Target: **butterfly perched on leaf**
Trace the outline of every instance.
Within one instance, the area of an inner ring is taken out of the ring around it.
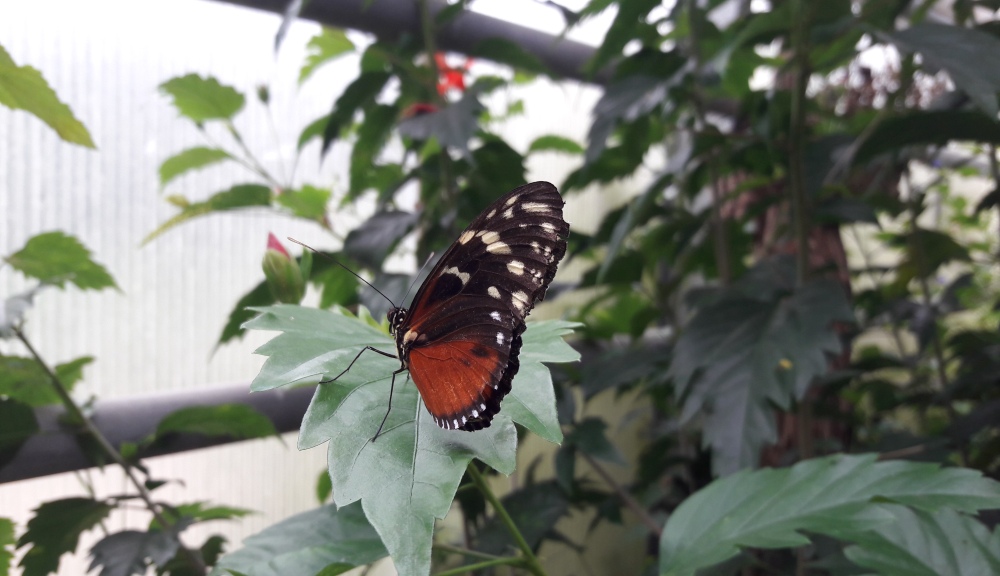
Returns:
[[[500,408],[502,399],[511,391],[511,383],[519,368],[518,358],[526,317],[536,302],[542,300],[568,245],[569,224],[562,218],[563,199],[552,183],[537,182],[516,188],[496,200],[475,219],[441,257],[415,295],[411,308],[394,307],[387,315],[401,366],[392,376],[408,371],[434,421],[444,429],[472,431],[488,427]],[[367,346],[358,356],[369,350],[392,357],[392,355]],[[326,382],[334,381],[350,369],[350,365],[341,374]]]

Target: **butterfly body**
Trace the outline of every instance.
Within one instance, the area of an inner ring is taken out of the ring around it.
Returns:
[[[519,368],[518,358],[526,317],[536,301],[542,300],[565,252],[569,226],[562,217],[563,200],[553,184],[538,181],[510,191],[490,205],[466,229],[439,260],[417,292],[409,309],[393,308],[387,315],[401,365],[399,372],[407,369],[435,422],[443,428],[470,431],[489,427]]]

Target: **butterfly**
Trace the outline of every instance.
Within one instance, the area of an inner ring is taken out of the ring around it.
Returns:
[[[525,320],[536,301],[542,300],[566,251],[569,226],[561,214],[564,203],[556,187],[546,182],[533,182],[510,191],[488,206],[459,236],[438,261],[416,293],[409,309],[395,306],[386,314],[397,351],[395,356],[367,345],[341,374],[323,383],[341,378],[366,350],[400,360],[400,368],[392,374],[389,409],[396,376],[407,370],[434,421],[443,429],[471,431],[487,428],[500,409],[502,399],[511,391],[512,381],[518,370]]]

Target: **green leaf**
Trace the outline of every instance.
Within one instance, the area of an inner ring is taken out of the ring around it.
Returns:
[[[271,203],[271,190],[266,186],[255,184],[245,184],[235,186],[225,191],[216,193],[206,201],[190,204],[182,209],[180,213],[163,223],[143,240],[142,244],[146,244],[169,229],[190,219],[214,212],[256,207],[268,207]]]
[[[449,105],[438,111],[405,119],[399,123],[398,130],[401,135],[417,140],[424,141],[434,138],[444,147],[451,147],[457,150],[467,159],[471,156],[468,143],[479,128],[479,117],[485,108],[478,100],[478,90],[469,89],[463,94],[462,99]]]
[[[23,576],[44,576],[52,572],[57,572],[62,554],[75,552],[80,534],[94,527],[108,515],[114,507],[104,502],[86,498],[70,498],[43,503],[35,511],[35,516],[27,523],[27,531],[18,539],[17,548],[32,545],[18,565],[24,569]]]
[[[229,520],[246,516],[255,512],[248,509],[220,506],[206,507],[207,502],[194,502],[192,503],[164,507],[164,515],[168,523],[174,524],[186,518],[192,523],[204,522],[218,520]],[[149,530],[161,530],[161,524],[154,518],[149,525]]]
[[[705,412],[703,445],[713,448],[713,471],[723,476],[757,464],[761,448],[777,440],[773,404],[787,410],[793,396],[801,398],[815,377],[827,373],[827,353],[840,353],[842,344],[831,323],[837,321],[853,322],[854,318],[840,285],[832,280],[815,280],[794,291],[792,270],[786,258],[764,260],[714,302],[701,308],[678,340],[669,371],[679,394],[685,397],[682,420],[688,421],[697,414]]]
[[[605,461],[622,465],[626,464],[624,457],[618,448],[608,440],[605,434],[607,423],[597,417],[588,417],[575,425],[572,432],[567,435],[565,445],[574,446],[586,454]]]
[[[350,169],[350,181],[349,198],[356,198],[359,194],[372,186],[369,176],[376,167],[375,162],[387,141],[398,116],[398,110],[396,106],[384,105],[376,105],[366,111],[364,120],[358,129],[358,137],[352,149]]]
[[[74,385],[83,378],[83,367],[93,362],[94,358],[90,356],[86,356],[75,359],[69,362],[60,364],[55,367],[55,372],[60,381],[68,390],[72,390]]]
[[[219,346],[235,338],[242,338],[245,332],[242,325],[256,316],[256,312],[250,309],[252,307],[269,305],[277,302],[266,281],[262,281],[248,293],[242,296],[231,312],[217,344]]]
[[[32,407],[22,402],[9,398],[3,398],[0,393],[0,467],[5,465],[16,456],[24,442],[39,431],[39,426]]]
[[[301,69],[298,82],[301,86],[313,73],[320,66],[333,60],[340,56],[353,50],[355,46],[347,37],[343,30],[329,27],[323,27],[320,33],[310,39],[307,45],[308,54],[305,63]]]
[[[144,575],[147,571],[147,559],[157,566],[165,565],[174,557],[180,545],[179,535],[191,522],[185,519],[171,526],[170,530],[158,530],[145,532],[133,530],[126,530],[108,535],[92,547],[90,551],[92,558],[88,571],[94,570],[98,566],[103,566],[98,576],[121,576]]]
[[[9,573],[10,563],[13,558],[13,550],[12,546],[16,541],[14,534],[14,523],[10,520],[6,518],[0,518],[0,576],[8,576]]]
[[[389,73],[382,71],[369,71],[363,73],[350,84],[336,101],[332,111],[323,130],[323,137],[322,154],[326,153],[334,141],[339,138],[342,130],[351,124],[357,110],[363,106],[374,102],[375,98],[381,93],[385,85],[391,77]],[[305,139],[305,132],[299,142],[300,149],[309,139]]]
[[[286,189],[282,190],[276,197],[278,204],[290,209],[294,215],[303,218],[323,222],[326,217],[327,205],[331,195],[331,190],[317,188],[310,185],[304,185],[300,190]]]
[[[42,76],[41,72],[30,66],[17,66],[4,48],[0,45],[0,104],[15,110],[23,110],[37,117],[51,127],[64,141],[90,148],[96,148],[88,130],[73,114],[70,108],[64,103],[60,101],[57,95]]]
[[[389,555],[378,536],[366,518],[360,504],[356,503],[338,509],[336,505],[329,505],[293,516],[245,539],[243,548],[222,557],[211,576],[221,576],[226,571],[253,576],[314,576],[329,565],[339,563],[359,566],[372,563]]]
[[[185,116],[197,123],[203,122],[207,120],[230,120],[245,105],[245,97],[233,88],[219,83],[214,77],[204,78],[196,74],[189,74],[181,77],[176,77],[160,85],[161,92],[173,97],[173,103],[181,115]]]
[[[34,407],[59,403],[60,399],[52,386],[48,376],[37,362],[32,358],[12,356],[0,356],[0,396],[5,396]]]
[[[516,434],[506,404],[489,428],[472,433],[446,431],[435,425],[420,401],[415,387],[398,377],[391,409],[379,440],[371,442],[388,401],[391,372],[398,366],[396,361],[368,353],[335,383],[320,384],[300,428],[299,447],[305,449],[329,441],[328,459],[335,503],[342,506],[360,499],[366,514],[390,551],[400,575],[426,574],[430,566],[430,549],[435,519],[447,514],[467,464],[474,456],[504,474],[513,471]],[[392,351],[395,345],[387,335],[346,315],[295,306],[274,306],[259,310],[263,313],[245,326],[251,329],[283,331],[256,352],[269,357],[251,387],[257,391],[296,382],[316,381],[322,376],[342,372],[365,345]],[[521,370],[514,380],[514,390],[520,390],[531,373],[523,367],[533,361],[570,361],[577,353],[551,340],[568,327],[566,323],[553,323],[542,327],[540,335],[530,335],[533,325],[526,331]],[[529,387],[543,385],[537,382],[527,382]],[[554,395],[551,416],[555,420]],[[521,422],[532,429],[533,422]]]
[[[319,475],[317,480],[316,493],[317,499],[320,504],[325,504],[326,501],[330,496],[332,492],[332,482],[328,471],[325,468]]]
[[[385,259],[392,251],[400,240],[409,233],[418,220],[418,214],[402,211],[394,210],[376,213],[361,225],[350,232],[344,242],[343,250],[354,260],[373,270],[380,270]]]
[[[160,184],[162,190],[171,180],[187,172],[233,158],[227,151],[218,148],[194,147],[183,151],[169,158],[162,163],[159,169]]]
[[[36,278],[44,282],[63,287],[65,282],[69,281],[84,291],[88,289],[98,290],[111,287],[117,288],[113,279],[104,267],[92,260],[90,252],[75,238],[58,231],[38,234],[31,238],[23,248],[6,259],[9,264],[27,276]]]
[[[331,114],[327,114],[315,120],[306,127],[302,132],[298,140],[297,148],[300,152],[313,138],[322,138],[331,118]]]
[[[556,135],[546,135],[536,138],[529,147],[529,153],[540,151],[557,151],[575,154],[581,154],[585,151],[582,146],[570,139]]]
[[[477,44],[469,55],[508,65],[514,68],[537,74],[552,74],[539,58],[527,51],[518,44],[512,41],[502,38],[494,37],[484,39]]]
[[[874,531],[857,540],[858,544],[845,549],[846,557],[859,566],[871,569],[884,576],[965,576],[1000,574],[1000,531],[990,532],[979,520],[946,508],[933,512],[914,510],[900,505],[884,505],[880,507],[894,517],[894,522],[878,525]]]
[[[855,164],[862,165],[881,154],[908,146],[935,145],[943,145],[950,141],[971,141],[1000,144],[1000,125],[981,111],[921,111],[887,118],[877,126],[870,136],[859,148],[854,158]]]
[[[982,477],[978,471],[954,468],[941,468],[937,465],[902,461],[877,462],[877,455],[837,455],[801,462],[790,468],[743,471],[712,483],[683,502],[667,520],[660,543],[660,574],[673,576],[692,575],[699,569],[721,562],[738,554],[742,547],[779,548],[800,546],[810,542],[801,531],[823,534],[847,541],[865,540],[869,531],[886,529],[897,520],[880,502],[889,501],[925,510],[949,507],[968,512],[995,507],[1000,503],[1000,484]]]
[[[996,63],[1000,57],[1000,39],[980,30],[959,26],[923,22],[897,32],[883,32],[878,35],[891,42],[904,52],[919,52],[923,58],[923,66],[933,73],[940,69],[945,69],[956,85],[969,95],[979,108],[993,119],[998,114],[997,94],[1000,90],[1000,67]]]
[[[211,436],[229,436],[240,439],[260,438],[278,434],[270,419],[252,407],[244,404],[224,404],[212,406],[196,406],[180,409],[168,415],[157,425],[156,434],[158,438],[169,433],[190,433]]]
[[[600,46],[584,68],[591,76],[598,72],[614,58],[620,55],[626,44],[635,37],[636,29],[639,24],[652,9],[660,4],[660,0],[629,0],[618,3],[618,11]]]

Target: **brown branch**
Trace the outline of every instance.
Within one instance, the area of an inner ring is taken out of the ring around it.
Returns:
[[[611,477],[609,473],[594,459],[589,455],[584,452],[578,451],[581,455],[598,474],[615,492],[623,502],[640,520],[650,531],[660,537],[662,534],[662,529],[648,513],[628,491]]]

